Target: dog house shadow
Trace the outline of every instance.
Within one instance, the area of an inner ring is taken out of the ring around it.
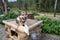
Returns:
[[[3,23],[5,24],[5,28],[7,40],[13,40],[11,39],[16,40],[24,40],[22,39],[26,40],[30,40],[32,39],[28,37],[30,36],[28,36],[24,33],[20,32],[17,28],[17,25],[15,20],[4,20]],[[25,23],[25,25],[26,23],[29,28],[30,34],[34,33],[38,33],[41,37],[41,29],[42,31],[41,27],[42,21],[38,21],[31,19],[27,19]]]

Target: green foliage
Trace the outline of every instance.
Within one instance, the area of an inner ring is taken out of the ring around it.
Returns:
[[[15,8],[10,8],[10,11],[9,12],[17,13],[17,15],[19,10],[16,6]]]
[[[9,19],[13,19],[17,17],[18,15],[18,9],[16,8],[11,8],[9,12],[8,13],[4,13],[4,20],[7,19],[5,20]]]
[[[18,7],[18,3],[16,2],[7,2],[8,7],[12,8],[16,7],[14,8]]]
[[[41,5],[41,11],[44,12],[53,12],[54,8],[54,6],[55,0],[41,0],[40,7]]]
[[[32,11],[32,14],[37,15],[39,14],[35,11]]]
[[[0,23],[2,23],[3,18],[4,17],[0,16]]]
[[[19,7],[20,9],[24,9],[25,11],[25,3],[24,2],[28,3],[27,4],[27,9],[37,9],[42,12],[54,12],[54,8],[55,0],[22,0],[22,2],[21,4],[21,0],[17,0],[16,2],[9,2],[7,3],[10,8],[12,8],[16,7],[14,8]],[[57,5],[57,12],[60,12],[60,0],[58,0]]]
[[[13,12],[9,12],[7,15],[5,12],[4,17],[4,19],[7,19],[5,20],[9,19],[13,19],[17,17],[19,15]]]
[[[11,11],[10,12],[2,14],[4,16],[0,16],[0,22],[1,24],[3,20],[14,19],[19,15]]]
[[[7,13],[0,14],[4,16],[0,16],[0,22],[1,24],[3,20],[14,19],[19,15],[18,11],[20,10],[17,8],[9,8],[11,9],[7,12],[9,13]]]
[[[28,12],[30,12],[35,15],[39,15],[37,10],[28,10]]]
[[[53,19],[49,18],[46,16],[41,16],[43,17],[39,16],[35,18],[37,19],[35,20],[39,20],[37,21],[42,20],[43,20],[42,31],[44,33],[48,33],[60,35],[60,20]]]

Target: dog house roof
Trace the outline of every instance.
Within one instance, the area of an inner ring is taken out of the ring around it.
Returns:
[[[36,27],[42,23],[42,19],[41,21],[31,20],[33,19],[27,19],[25,23],[25,25],[26,23],[30,30],[31,29],[33,28]],[[9,26],[14,28],[15,30],[18,26],[15,20],[4,20],[3,23]],[[17,30],[18,30],[18,29],[17,28]]]

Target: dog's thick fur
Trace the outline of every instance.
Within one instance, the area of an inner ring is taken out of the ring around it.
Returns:
[[[18,25],[17,29],[20,31],[19,35],[19,39],[22,40],[28,40],[29,30],[28,26],[25,24],[25,22],[27,18],[26,13],[25,15],[23,11],[21,15],[17,17],[16,22]]]
[[[23,11],[23,13],[19,16],[17,17],[16,22],[18,25],[17,29],[21,31],[21,32],[25,32],[28,36],[29,34],[29,29],[27,25],[25,23],[27,15],[26,17]]]
[[[16,18],[16,22],[19,26],[19,24],[25,22],[27,18],[27,16],[26,12],[23,11],[22,10],[21,15],[20,15]]]

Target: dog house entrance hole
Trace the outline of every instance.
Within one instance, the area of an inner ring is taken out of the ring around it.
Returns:
[[[11,36],[14,36],[18,37],[18,35],[15,31],[11,30]]]

